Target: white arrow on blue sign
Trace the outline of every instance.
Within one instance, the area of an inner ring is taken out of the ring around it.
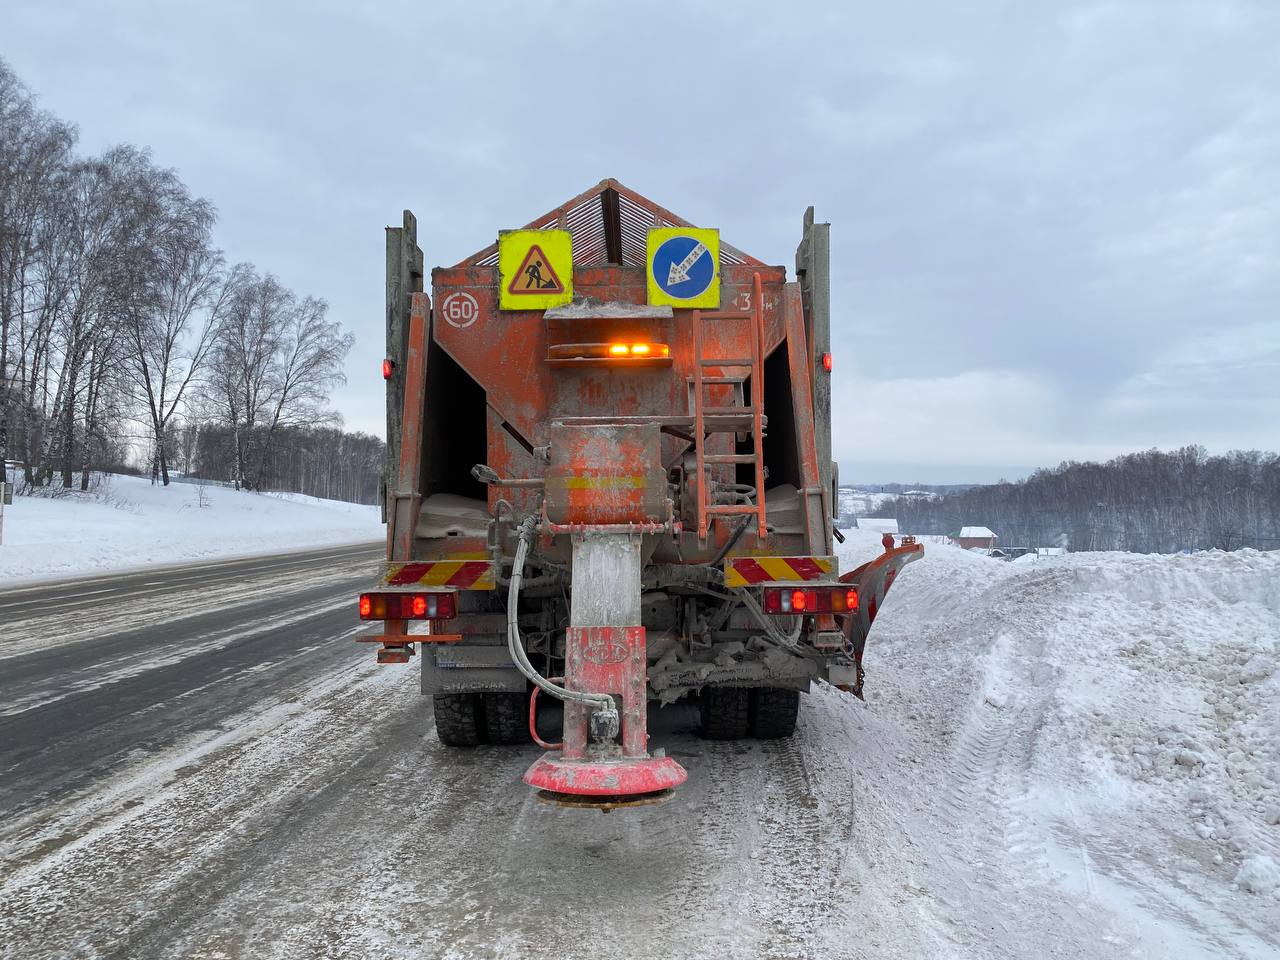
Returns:
[[[706,244],[692,236],[678,235],[668,239],[657,248],[652,261],[653,278],[660,288],[671,297],[688,300],[698,297],[710,287],[715,275],[714,258]]]

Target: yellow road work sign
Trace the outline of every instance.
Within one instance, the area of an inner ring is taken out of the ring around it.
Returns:
[[[720,304],[720,246],[718,230],[680,227],[662,227],[649,230],[647,245],[647,296],[649,304],[691,308],[718,308]]]
[[[572,299],[572,249],[570,232],[563,230],[518,230],[500,232],[499,243],[500,307],[504,310],[525,310],[544,309],[569,303]]]

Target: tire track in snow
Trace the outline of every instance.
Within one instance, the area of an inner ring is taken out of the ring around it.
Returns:
[[[758,881],[752,888],[760,915],[769,917],[769,935],[762,945],[762,957],[817,958],[815,934],[826,929],[833,919],[833,904],[837,901],[842,852],[849,842],[852,819],[848,810],[817,794],[799,734],[793,739],[762,744],[765,764],[772,770],[760,805],[761,863]]]

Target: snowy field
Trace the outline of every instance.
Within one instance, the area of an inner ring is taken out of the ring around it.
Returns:
[[[841,516],[874,516],[879,507],[887,501],[893,499],[893,495],[889,494],[872,492],[850,487],[840,487],[838,491],[839,501],[839,512]]]
[[[110,475],[95,492],[51,498],[18,496],[4,511],[3,543],[0,547],[0,585],[50,578],[128,569],[151,564],[166,564],[242,556],[380,539],[385,536],[378,507],[286,494],[254,494],[211,485],[202,490],[193,484],[173,483],[168,488],[138,477]]]

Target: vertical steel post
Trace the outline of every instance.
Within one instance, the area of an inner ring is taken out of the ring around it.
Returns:
[[[764,311],[761,276],[757,271],[753,276],[753,301],[755,305],[755,315],[752,319],[753,366],[752,371],[753,443],[755,447],[755,475],[757,506],[758,535],[762,544],[767,536],[764,463],[763,465],[763,411],[764,401],[763,364],[764,342]]]
[[[416,240],[416,219],[410,210],[403,210],[402,227],[386,227],[386,358],[393,361],[396,371],[402,371],[406,358],[410,321],[412,295],[424,291],[424,255]],[[396,372],[386,383],[387,428],[382,497],[384,522],[388,522],[390,511],[388,488],[395,484],[397,467],[400,461],[399,447],[402,430],[402,414],[406,381],[404,373]]]
[[[570,624],[566,632],[565,687],[573,691],[608,694],[621,700],[619,742],[597,731],[594,739],[591,723],[600,713],[590,705],[565,701],[563,746],[558,755],[546,753],[525,773],[524,782],[555,795],[566,794],[629,802],[636,798],[666,792],[687,780],[687,772],[672,758],[647,754],[647,653],[641,617],[641,535],[587,532],[574,535]]]
[[[431,335],[429,319],[431,314],[430,299],[426,293],[415,293],[412,297],[412,307],[406,341],[406,354],[403,369],[403,393],[404,401],[398,465],[391,488],[388,506],[388,559],[412,560],[412,549],[422,500],[421,479],[421,456],[425,408],[427,340]]]
[[[810,362],[818,466],[822,485],[828,492],[827,541],[831,539],[832,518],[838,511],[838,499],[834,490],[836,467],[832,460],[831,373],[821,364],[821,356],[831,352],[830,268],[830,223],[815,223],[814,208],[809,206],[804,215],[802,240],[796,251],[796,270],[801,289],[806,331],[811,345]]]
[[[702,312],[695,309],[692,314],[694,333],[694,376],[695,380],[694,401],[694,428],[695,454],[697,474],[696,482],[697,492],[697,527],[699,541],[705,541],[708,535],[707,504],[707,493],[708,479],[706,475],[704,446],[705,440],[704,420],[703,345]]]
[[[623,756],[642,757],[647,754],[646,701],[646,654],[645,631],[641,623],[641,539],[638,535],[587,533],[573,536],[570,625],[566,635],[566,689],[584,692],[608,693],[622,698],[621,725]],[[590,706],[570,702],[565,704],[563,759],[570,760],[588,756]]]

